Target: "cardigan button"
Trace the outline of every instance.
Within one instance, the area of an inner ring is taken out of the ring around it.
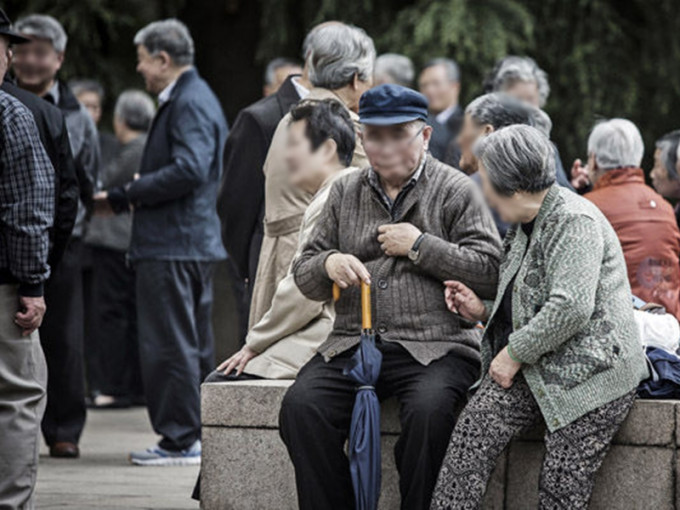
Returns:
[[[388,282],[385,280],[381,279],[378,283],[378,287],[383,290],[387,289],[388,287]]]
[[[331,357],[331,358],[336,356],[337,352],[336,350],[332,350],[328,352],[328,356]]]
[[[378,328],[378,332],[382,334],[386,333],[387,331],[387,326],[383,323],[381,323]]]
[[[559,427],[560,423],[559,419],[555,418],[553,421],[553,426],[557,427],[558,425]]]
[[[545,396],[545,393],[543,389],[538,389],[537,394],[541,398]]]

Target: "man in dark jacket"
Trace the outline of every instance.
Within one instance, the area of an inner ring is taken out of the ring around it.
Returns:
[[[48,404],[42,426],[44,435],[52,456],[72,458],[79,456],[78,444],[85,422],[83,343],[84,329],[82,279],[82,236],[87,204],[91,203],[99,162],[99,150],[97,132],[92,119],[67,86],[56,77],[63,62],[67,40],[66,32],[56,19],[43,15],[30,15],[16,22],[16,30],[32,41],[16,47],[13,68],[19,86],[55,105],[63,112],[80,187],[81,200],[74,228],[60,265],[52,274],[45,291],[48,310],[40,333],[49,369]]]
[[[32,112],[38,131],[40,139],[55,171],[55,192],[56,202],[54,224],[51,228],[49,262],[52,272],[56,268],[64,253],[74,225],[77,213],[79,188],[66,125],[63,114],[57,107],[51,105],[34,94],[23,90],[10,81],[6,75],[10,61],[11,54],[7,50],[0,55],[0,77],[3,81],[0,89],[17,99]],[[0,8],[0,29],[8,30],[12,22]],[[0,36],[6,41],[8,50],[11,43],[22,44],[18,38],[12,41],[0,31]]]
[[[98,204],[108,203],[115,212],[127,210],[127,201],[134,206],[133,230],[129,256],[136,268],[138,327],[143,380],[149,412],[154,430],[163,437],[159,444],[144,451],[131,453],[130,462],[140,465],[187,465],[201,463],[199,384],[214,367],[213,340],[211,323],[213,274],[215,263],[227,257],[220,236],[220,224],[216,211],[217,191],[221,176],[224,146],[228,129],[218,100],[193,66],[194,48],[193,41],[185,25],[174,19],[151,23],[135,35],[138,59],[137,69],[144,77],[148,91],[158,95],[160,105],[149,132],[138,180],[97,196]]]
[[[218,199],[218,211],[222,224],[223,241],[239,280],[236,286],[237,299],[242,303],[240,312],[241,332],[244,338],[247,329],[251,292],[256,273],[263,233],[264,197],[265,176],[262,169],[275,130],[283,116],[302,98],[311,87],[307,80],[306,72],[301,76],[289,76],[277,92],[262,99],[242,110],[235,120],[226,143],[223,180]]]

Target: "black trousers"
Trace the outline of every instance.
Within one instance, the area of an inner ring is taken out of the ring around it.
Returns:
[[[147,260],[135,263],[136,278],[138,330],[143,383],[149,413],[154,431],[162,437],[159,446],[172,450],[186,449],[200,438],[200,383],[214,367],[214,343],[212,327],[212,283],[215,264],[211,262]]]
[[[81,262],[82,242],[74,237],[70,242],[59,265],[51,276],[45,288],[45,298],[47,309],[40,331],[40,337],[48,368],[47,405],[42,424],[42,430],[46,443],[51,446],[58,442],[67,442],[78,443],[85,423],[86,413],[84,391],[83,337],[84,333],[82,270]]]
[[[95,325],[92,342],[96,344],[97,359],[99,390],[106,395],[135,398],[143,394],[138,342],[135,279],[134,271],[127,262],[125,252],[101,247],[92,247],[93,262],[93,283],[92,290],[95,315]]]
[[[405,349],[397,344],[378,342],[378,347],[383,353],[383,363],[376,391],[380,400],[393,395],[399,400],[402,432],[395,446],[395,458],[400,477],[401,508],[412,510],[428,509],[438,474],[458,413],[466,401],[467,391],[479,375],[479,363],[450,354],[426,367],[415,361]],[[348,434],[355,395],[355,383],[341,373],[352,352],[342,354],[326,363],[319,354],[305,365],[284,398],[280,414],[280,434],[286,445],[295,468],[299,505],[302,510],[322,509],[354,509],[354,499],[348,461],[344,448]]]

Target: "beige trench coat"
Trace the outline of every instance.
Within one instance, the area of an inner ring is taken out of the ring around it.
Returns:
[[[323,302],[310,300],[303,295],[295,284],[293,274],[289,272],[281,281],[277,287],[270,308],[261,319],[248,333],[245,344],[261,354],[249,362],[245,369],[246,373],[270,379],[290,379],[295,378],[300,368],[312,358],[321,344],[326,340],[332,328],[335,317],[334,306],[331,301]],[[314,227],[327,200],[332,182],[339,176],[358,169],[350,167],[329,179],[315,195],[304,214],[300,231],[298,247],[295,257],[300,254]]]
[[[289,182],[288,171],[284,155],[287,141],[287,128],[290,118],[288,113],[280,122],[275,132],[264,164],[265,182],[265,209],[264,234],[252,296],[249,320],[249,328],[253,327],[270,308],[277,285],[286,275],[298,246],[298,236],[303,215],[312,198],[310,194],[294,187]],[[352,166],[361,168],[369,164],[358,136]],[[311,89],[308,99],[320,99],[333,98],[340,101],[339,97],[330,90],[319,88]],[[359,119],[357,114],[350,111],[350,115],[358,131]]]

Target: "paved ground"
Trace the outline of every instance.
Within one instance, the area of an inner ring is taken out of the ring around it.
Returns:
[[[128,465],[127,454],[130,449],[143,449],[153,444],[156,438],[150,427],[145,409],[137,408],[132,410],[92,411],[88,413],[88,420],[81,443],[81,458],[77,460],[61,460],[48,458],[46,448],[41,454],[37,488],[37,509],[67,509],[71,510],[112,509],[197,509],[199,504],[189,498],[199,467],[140,467]]]

